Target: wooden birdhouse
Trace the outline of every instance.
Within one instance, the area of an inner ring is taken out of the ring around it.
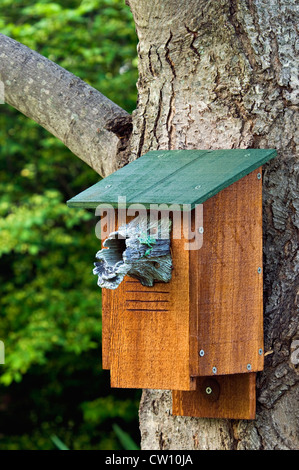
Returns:
[[[262,165],[276,156],[276,150],[240,149],[234,150],[189,150],[151,151],[68,201],[70,207],[100,208],[102,212],[102,230],[105,235],[102,248],[98,253],[94,271],[102,288],[102,345],[103,369],[110,369],[112,387],[164,389],[173,391],[173,415],[241,419],[255,419],[255,373],[262,370],[264,361],[263,330],[262,181]]]

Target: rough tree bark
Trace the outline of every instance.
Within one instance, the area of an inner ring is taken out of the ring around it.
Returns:
[[[139,41],[138,51],[139,55],[138,108],[133,114],[132,159],[152,149],[235,148],[276,148],[280,156],[264,168],[264,267],[265,297],[265,351],[269,353],[265,359],[265,371],[258,375],[257,420],[251,421],[216,420],[175,417],[171,416],[171,393],[166,391],[144,390],[140,407],[140,424],[143,449],[299,449],[298,370],[298,300],[299,296],[298,259],[299,202],[298,195],[298,157],[296,146],[298,142],[298,86],[296,55],[299,46],[295,26],[295,0],[191,0],[187,2],[180,0],[128,0],[134,17]]]
[[[129,138],[132,130],[131,115],[76,76],[34,51],[12,39],[0,34],[0,80],[4,83],[5,101],[41,125],[58,138],[75,154],[102,176],[106,176],[115,171],[128,162]]]
[[[298,300],[299,296],[298,257],[299,202],[298,193],[298,123],[298,83],[296,57],[299,45],[296,33],[295,0],[163,0],[129,0],[139,39],[139,57],[138,106],[133,115],[133,134],[129,141],[130,121],[126,113],[105,102],[100,94],[58,67],[25,48],[0,36],[0,78],[5,84],[7,101],[55,134],[80,157],[104,176],[128,161],[128,143],[131,147],[130,160],[152,149],[276,148],[280,156],[264,168],[264,262],[265,302],[265,370],[257,376],[257,420],[251,421],[215,420],[171,416],[171,394],[167,391],[144,390],[140,407],[140,424],[143,449],[299,449],[298,373],[299,351]],[[121,122],[128,122],[120,132],[113,124],[115,118]],[[55,120],[61,121],[62,114],[62,133]],[[20,91],[20,86],[25,89],[27,100]],[[54,105],[49,97],[54,94]]]

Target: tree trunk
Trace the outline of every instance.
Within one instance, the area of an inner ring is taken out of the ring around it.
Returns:
[[[150,150],[161,149],[277,148],[279,156],[264,167],[263,183],[264,191],[264,264],[265,370],[257,376],[257,418],[253,421],[218,420],[175,417],[171,415],[171,392],[144,390],[140,407],[140,425],[143,449],[299,449],[298,377],[299,349],[298,308],[299,287],[298,276],[298,232],[299,224],[298,169],[296,124],[298,99],[298,85],[296,55],[295,0],[191,0],[187,2],[180,0],[129,0],[139,39],[138,52],[139,56],[138,109],[133,113],[132,160]]]

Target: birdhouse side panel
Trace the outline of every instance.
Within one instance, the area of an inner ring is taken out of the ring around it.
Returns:
[[[200,376],[247,373],[263,369],[263,297],[262,248],[262,183],[260,178],[261,168],[239,180],[210,199],[203,204],[204,235],[202,248],[194,254],[193,268],[197,270],[194,287],[198,295],[198,371]]]

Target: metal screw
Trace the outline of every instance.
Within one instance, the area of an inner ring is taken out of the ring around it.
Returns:
[[[262,176],[261,177],[261,173],[257,173],[257,179],[260,180]]]
[[[251,368],[251,364],[247,364],[247,370],[249,370],[250,372]]]
[[[263,350],[261,347],[258,352],[260,356],[261,355],[263,354]]]
[[[260,275],[262,271],[262,268],[260,267],[258,267],[257,271]]]
[[[202,358],[204,355],[204,350],[200,350],[199,353],[199,354]]]
[[[212,393],[212,388],[208,386],[207,388],[206,386],[206,390],[205,390],[208,395]]]
[[[202,234],[204,233],[204,228],[203,227],[199,227],[198,230],[199,233]]]
[[[194,189],[198,190],[199,189],[201,188],[201,185],[197,185]]]
[[[217,369],[218,368],[214,367],[213,366],[212,371],[215,375],[217,373]]]
[[[113,186],[109,184],[104,187],[107,189],[112,187]]]

